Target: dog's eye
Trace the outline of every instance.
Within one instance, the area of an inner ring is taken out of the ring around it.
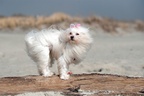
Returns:
[[[71,31],[69,34],[72,35]]]
[[[76,35],[79,35],[79,33],[76,33]]]

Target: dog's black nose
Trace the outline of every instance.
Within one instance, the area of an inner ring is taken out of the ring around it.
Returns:
[[[74,36],[69,37],[71,38],[72,41],[74,38]]]

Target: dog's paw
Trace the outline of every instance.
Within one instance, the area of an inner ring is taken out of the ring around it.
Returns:
[[[45,77],[49,77],[55,74],[52,72],[46,72],[48,73],[44,73],[43,76]]]
[[[62,75],[59,77],[64,80],[68,80],[70,77],[70,75],[66,74]]]

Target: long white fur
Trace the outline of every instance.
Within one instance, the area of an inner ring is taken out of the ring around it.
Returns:
[[[60,74],[60,78],[65,80],[68,79],[69,79],[68,68],[69,64],[76,64],[81,62],[81,61],[85,56],[85,54],[88,50],[89,49],[92,42],[92,39],[90,35],[89,36],[89,31],[87,28],[80,26],[79,27],[69,28],[65,30],[61,30],[50,28],[46,30],[38,31],[34,31],[30,32],[25,36],[25,40],[27,52],[30,57],[37,63],[38,70],[40,74],[40,75],[47,76],[51,76],[54,74],[50,71],[50,67],[52,64],[54,59],[55,61],[56,59],[58,66],[58,70]],[[74,38],[72,41],[71,36],[74,36]]]

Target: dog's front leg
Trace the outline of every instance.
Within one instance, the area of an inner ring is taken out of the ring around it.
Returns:
[[[62,55],[58,60],[58,70],[60,74],[60,78],[64,80],[65,80],[69,79],[70,75],[68,73],[68,65],[64,59]]]

